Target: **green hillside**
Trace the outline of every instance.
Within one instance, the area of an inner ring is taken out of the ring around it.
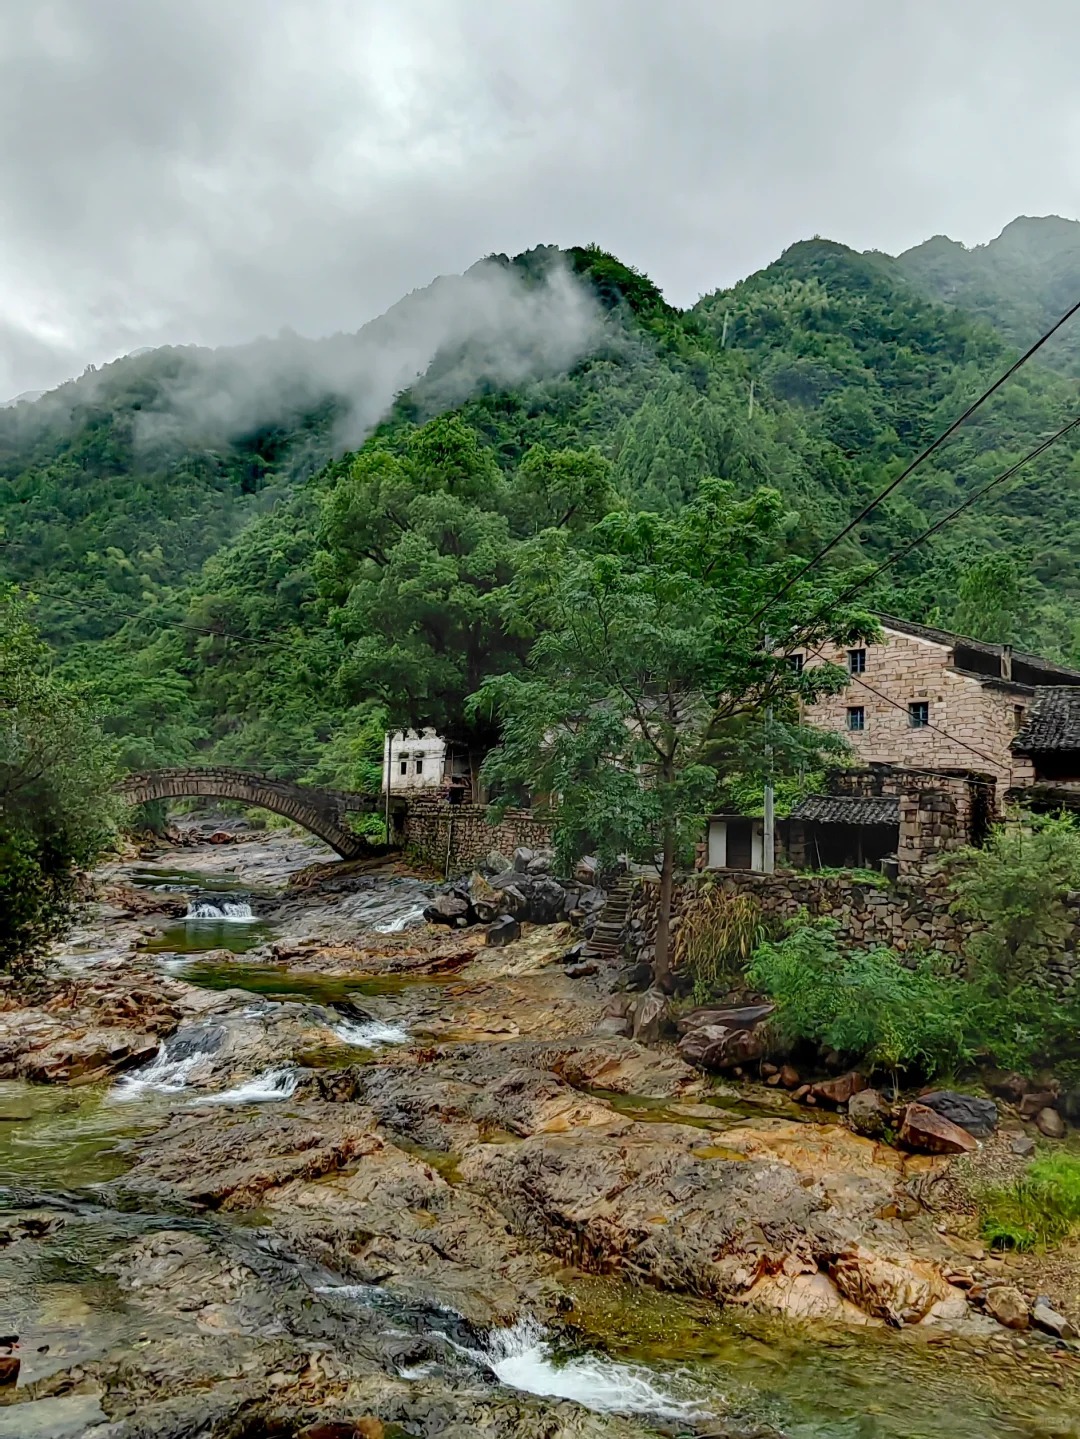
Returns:
[[[770,483],[788,503],[787,545],[809,556],[1010,362],[1015,314],[972,316],[904,277],[911,264],[817,240],[797,244],[761,273],[677,313],[648,279],[598,250],[539,251],[487,263],[510,277],[516,350],[508,359],[506,326],[493,311],[481,325],[426,327],[436,356],[359,449],[336,455],[367,378],[373,410],[380,377],[371,360],[392,351],[398,376],[422,347],[400,344],[401,319],[368,327],[364,362],[342,386],[340,357],[356,340],[265,342],[206,385],[220,359],[197,351],[196,399],[176,420],[177,369],[191,363],[191,351],[162,351],[114,366],[38,403],[0,414],[0,515],[3,574],[38,584],[47,629],[63,648],[65,668],[95,686],[133,763],[172,759],[209,746],[219,757],[347,783],[363,781],[382,722],[434,724],[483,745],[483,721],[464,719],[463,700],[491,670],[526,653],[527,637],[506,631],[500,601],[539,529],[558,524],[579,535],[610,506],[673,510],[686,502],[706,475],[728,480],[741,493]],[[872,598],[895,613],[966,628],[1080,663],[1080,448],[1069,439],[879,580]],[[885,558],[1073,414],[1073,385],[1051,367],[1032,364],[831,557],[839,567]],[[213,402],[217,391],[240,392],[245,429]],[[472,293],[449,282],[452,305],[469,307]]]
[[[945,236],[936,236],[898,256],[900,272],[924,295],[948,303],[989,321],[1012,345],[1025,350],[1080,298],[1080,222],[1055,216],[1016,218],[992,242],[969,249]],[[1080,376],[1080,329],[1072,325],[1048,343],[1042,361],[1074,376]]]

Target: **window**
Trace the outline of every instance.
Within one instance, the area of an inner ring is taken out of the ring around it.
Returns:
[[[422,756],[415,759],[415,773],[420,776],[423,772],[423,760]]]
[[[400,757],[400,774],[405,777],[408,773],[408,768],[409,754],[402,754]]]
[[[853,649],[848,651],[848,667],[849,673],[856,675],[864,673],[866,666],[866,651],[863,647],[859,649]]]
[[[797,675],[802,673],[804,665],[804,656],[800,652],[787,657],[788,663],[790,667]]]
[[[1015,731],[1021,729],[1025,721],[1026,715],[1026,708],[1022,705],[1015,705],[1013,709],[1013,722]]]
[[[852,706],[847,708],[847,727],[849,731],[862,732],[865,728],[865,709],[861,706]]]
[[[921,728],[929,726],[929,703],[925,701],[910,702],[908,706],[910,728]]]

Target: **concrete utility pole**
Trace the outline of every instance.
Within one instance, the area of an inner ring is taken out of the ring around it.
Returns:
[[[748,416],[748,420],[752,419],[754,408],[754,380],[751,378],[749,395]]]
[[[725,348],[728,333],[729,319],[729,311],[725,311],[724,314],[721,341],[721,348]]]
[[[763,872],[772,874],[775,869],[775,824],[774,791],[772,780],[772,744],[767,742],[766,751],[767,774],[764,792],[763,827]],[[766,721],[767,731],[771,729],[773,711],[771,705],[766,712]]]
[[[385,737],[384,779],[385,801],[385,839],[388,845],[391,841],[390,827],[391,809],[391,778],[392,736],[391,732],[386,732]]]

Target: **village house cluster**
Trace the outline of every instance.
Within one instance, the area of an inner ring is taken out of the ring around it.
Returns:
[[[789,657],[798,668],[831,662],[847,670],[847,686],[803,711],[808,725],[842,734],[863,766],[833,775],[826,794],[807,796],[777,823],[776,846],[781,862],[796,868],[871,866],[901,871],[919,866],[940,849],[981,840],[994,816],[1012,799],[1037,807],[1080,805],[1080,672],[1007,645],[992,644],[882,614],[880,642],[848,649],[801,650]],[[431,730],[387,736],[383,783],[391,792],[481,802],[467,759]],[[765,853],[763,820],[731,813],[710,816],[698,861],[705,868],[761,870]]]

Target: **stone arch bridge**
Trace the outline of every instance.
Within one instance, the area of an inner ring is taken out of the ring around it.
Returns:
[[[132,805],[159,800],[201,797],[232,800],[271,811],[290,819],[323,840],[343,859],[352,860],[380,853],[383,849],[349,830],[344,818],[348,812],[373,812],[380,804],[376,797],[298,784],[228,766],[169,768],[128,776],[117,785],[117,792]]]

